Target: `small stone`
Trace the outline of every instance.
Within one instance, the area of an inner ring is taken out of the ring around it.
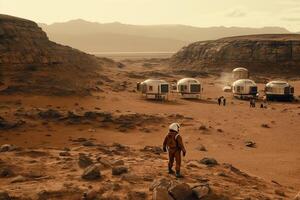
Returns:
[[[92,165],[88,167],[84,170],[84,171],[81,177],[86,180],[96,180],[101,178],[101,175],[99,167],[96,165]]]
[[[62,156],[71,156],[71,154],[67,151],[63,151],[65,152],[60,152],[59,155]]]
[[[123,166],[125,164],[123,160],[116,160],[118,161],[114,161],[112,164],[115,166]]]
[[[126,173],[128,173],[128,168],[125,166],[116,166],[112,168],[112,175],[118,176],[119,175]]]
[[[199,128],[199,130],[202,130],[205,131],[209,129],[204,125],[201,125]]]
[[[28,179],[20,175],[19,175],[15,177],[11,180],[11,183],[16,183],[28,181],[26,180]]]
[[[14,175],[13,171],[9,168],[7,167],[2,167],[4,168],[0,168],[0,178],[9,177]]]
[[[71,149],[67,147],[65,147],[64,146],[63,151],[70,151]]]
[[[203,145],[201,144],[197,146],[199,147],[195,148],[199,151],[207,151],[206,147]]]
[[[269,128],[271,127],[267,124],[262,124],[261,127],[265,128]]]
[[[112,165],[109,160],[106,159],[101,157],[98,157],[97,160],[104,168],[108,168],[112,167]]]
[[[212,166],[218,165],[218,162],[213,158],[205,158],[207,157],[203,158],[204,159],[200,160],[200,163],[211,167]]]
[[[86,141],[82,143],[82,145],[88,147],[94,146],[96,145],[92,142],[90,141]]]
[[[245,141],[245,146],[252,148],[255,148],[256,147],[256,143],[252,141]]]
[[[275,194],[283,197],[286,196],[284,192],[284,191],[277,189],[275,190]]]
[[[161,147],[157,146],[146,146],[141,150],[145,152],[150,152],[155,154],[159,154],[158,155],[162,153],[163,153],[163,149]]]
[[[7,152],[16,150],[16,147],[10,144],[5,144],[0,147],[0,152]]]
[[[78,164],[81,168],[84,168],[89,166],[93,164],[93,163],[92,159],[88,157],[84,154],[80,153],[79,155],[79,159]]]

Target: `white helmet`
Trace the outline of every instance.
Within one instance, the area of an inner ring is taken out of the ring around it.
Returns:
[[[169,130],[172,130],[178,133],[179,131],[180,125],[177,123],[173,123],[169,126]]]

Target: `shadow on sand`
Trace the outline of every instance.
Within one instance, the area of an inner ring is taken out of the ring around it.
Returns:
[[[217,106],[217,102],[213,100],[198,99],[185,99],[183,100],[196,103],[211,104],[216,104]]]

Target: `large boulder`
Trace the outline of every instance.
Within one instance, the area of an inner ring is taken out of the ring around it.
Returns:
[[[169,188],[169,193],[174,199],[179,200],[186,200],[190,198],[192,198],[193,192],[189,185],[185,183],[178,183],[180,184],[175,184],[175,185]]]
[[[191,188],[187,183],[174,181],[171,180],[166,178],[162,178],[154,180],[150,187],[150,191],[153,191],[153,200],[174,200],[172,199],[179,200],[186,200],[193,199],[193,192]]]
[[[122,175],[120,174],[128,173],[128,168],[125,166],[114,166],[112,169],[112,175],[117,176]]]
[[[80,152],[79,157],[78,163],[79,167],[84,168],[89,166],[93,164],[93,160],[85,154],[81,153]]]
[[[101,175],[99,166],[95,165],[90,165],[92,166],[87,167],[84,171],[81,177],[86,180],[96,180],[101,178]]]

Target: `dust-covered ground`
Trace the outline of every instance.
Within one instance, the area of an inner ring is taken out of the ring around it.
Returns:
[[[0,199],[7,194],[14,199],[81,199],[87,193],[86,199],[234,199],[292,199],[300,189],[300,106],[299,102],[287,103],[271,102],[266,108],[250,108],[248,102],[234,99],[231,94],[222,92],[223,79],[214,75],[200,73],[195,74],[203,84],[204,92],[200,100],[183,100],[176,93],[169,95],[169,100],[164,102],[150,101],[146,100],[135,90],[136,82],[152,77],[162,78],[171,82],[195,73],[184,71],[169,73],[167,66],[167,61],[163,59],[148,59],[146,60],[124,60],[125,66],[107,68],[101,72],[105,78],[101,79],[99,88],[89,97],[71,96],[1,95],[0,100],[0,144],[3,145],[0,154],[0,189],[5,192],[0,193]],[[182,172],[185,177],[178,180],[173,176],[167,174],[167,155],[161,151],[162,142],[168,130],[168,125],[173,122],[178,122],[182,125],[181,132],[187,151],[187,156],[183,159]],[[227,97],[227,106],[217,106],[216,99],[220,96]],[[296,96],[299,96],[300,81],[291,81],[296,89]],[[259,89],[263,90],[263,85],[259,83]]]

